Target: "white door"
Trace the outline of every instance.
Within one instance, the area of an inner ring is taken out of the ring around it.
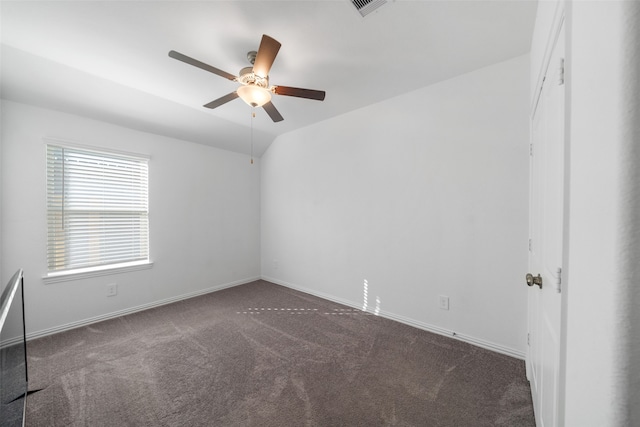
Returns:
[[[562,23],[551,54],[548,67],[536,107],[533,113],[531,139],[532,146],[531,165],[530,240],[528,289],[529,345],[527,355],[527,365],[532,392],[536,422],[539,427],[559,427],[558,412],[558,391],[560,372],[561,274],[563,250],[564,142],[564,27]]]

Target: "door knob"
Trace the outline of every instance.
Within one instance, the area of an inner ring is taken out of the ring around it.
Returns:
[[[542,288],[542,278],[539,273],[537,276],[533,276],[531,273],[527,273],[529,274],[526,274],[526,282],[529,287],[536,285],[540,287],[541,290]]]

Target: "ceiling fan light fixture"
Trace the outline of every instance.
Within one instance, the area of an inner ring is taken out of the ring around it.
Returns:
[[[283,117],[271,102],[272,94],[323,101],[326,93],[322,91],[284,86],[270,86],[268,74],[281,46],[279,42],[267,35],[263,35],[257,52],[249,52],[247,57],[253,66],[241,69],[238,77],[212,66],[172,50],[168,53],[170,57],[240,84],[240,88],[202,106],[206,108],[213,109],[234,100],[239,97],[251,107],[262,107],[269,116],[273,122],[281,122]]]
[[[271,101],[271,92],[264,88],[251,84],[249,85],[244,85],[238,88],[237,93],[238,95],[244,102],[253,107],[260,107],[267,103]]]

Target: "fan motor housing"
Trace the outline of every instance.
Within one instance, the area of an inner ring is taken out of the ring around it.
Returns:
[[[253,71],[253,67],[246,67],[241,69],[239,73],[238,81],[245,85],[255,85],[267,89],[269,88],[269,81],[268,76],[264,77],[256,75]]]

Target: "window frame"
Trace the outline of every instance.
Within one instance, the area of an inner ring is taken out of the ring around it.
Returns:
[[[149,202],[150,184],[149,180],[150,172],[151,156],[142,154],[110,149],[77,143],[59,139],[46,137],[42,139],[44,143],[45,171],[45,219],[46,223],[45,228],[48,236],[50,230],[48,222],[49,214],[49,194],[47,189],[48,159],[48,146],[52,146],[77,150],[82,150],[99,155],[129,158],[138,161],[146,161],[147,165],[147,224],[148,228],[147,237],[147,259],[107,264],[56,271],[49,271],[49,253],[47,248],[45,256],[47,273],[42,276],[44,284],[115,274],[152,268],[150,236],[151,230],[151,216]],[[46,248],[49,244],[49,239],[47,235]]]

